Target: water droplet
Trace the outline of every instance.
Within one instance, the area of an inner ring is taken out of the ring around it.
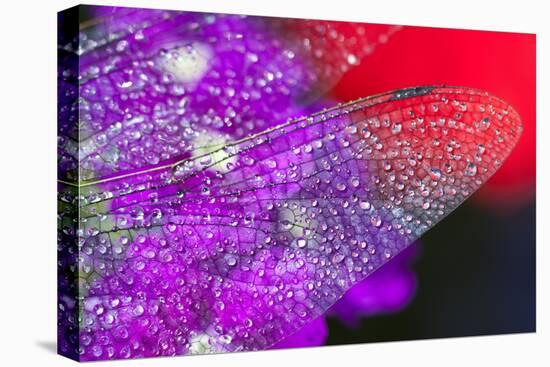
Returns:
[[[118,42],[116,46],[116,50],[117,52],[121,52],[125,50],[129,44],[127,40],[122,40]]]
[[[479,144],[478,147],[478,154],[481,155],[485,152],[486,149],[484,145],[483,144]]]
[[[402,130],[402,124],[400,123],[395,123],[392,129],[392,133],[395,134],[397,134],[401,132]]]
[[[131,81],[122,81],[117,85],[121,88],[128,88],[132,86],[133,84],[133,82]]]
[[[482,119],[480,123],[480,130],[485,131],[483,130],[487,130],[490,126],[491,122],[489,118],[487,117],[486,117]]]
[[[276,160],[272,159],[268,159],[266,162],[266,165],[271,169],[275,169],[277,167],[277,163]]]
[[[105,323],[109,324],[113,324],[114,320],[115,320],[114,315],[110,312],[107,314],[106,315],[104,319]]]
[[[247,53],[246,57],[248,61],[253,62],[251,63],[255,63],[259,60],[258,55],[257,55],[253,53]]]
[[[347,62],[351,65],[357,65],[358,63],[358,58],[353,54],[348,54],[347,58]]]
[[[100,315],[103,314],[104,311],[104,307],[100,304],[99,304],[94,307],[96,315]]]
[[[468,176],[475,176],[477,172],[477,166],[473,163],[471,162],[467,165],[465,173]]]
[[[137,305],[133,310],[133,314],[136,316],[140,316],[144,313],[144,309],[143,306],[139,305]]]
[[[369,210],[371,208],[371,204],[367,201],[360,201],[359,205],[361,209],[365,210]]]
[[[339,183],[336,185],[336,189],[340,191],[345,191],[347,187],[346,186],[344,183]]]
[[[371,224],[376,227],[378,228],[381,227],[382,221],[380,217],[378,216],[374,216],[372,217],[371,218]]]
[[[162,69],[172,75],[178,81],[186,83],[194,83],[201,79],[202,77],[207,71],[209,67],[209,62],[212,55],[212,51],[208,45],[197,43],[177,47],[167,52],[165,51],[161,53],[159,64]]]
[[[345,258],[344,254],[338,253],[332,257],[332,262],[335,264],[342,262]]]
[[[236,257],[232,255],[228,255],[226,258],[226,261],[227,265],[231,266],[235,266],[237,262],[237,261]]]
[[[298,247],[301,248],[305,248],[307,245],[307,240],[303,238],[298,238],[296,242]]]
[[[225,344],[230,344],[232,341],[232,337],[229,335],[221,335],[219,338],[220,342],[224,343]]]
[[[442,173],[440,169],[436,168],[432,168],[430,171],[430,175],[431,179],[435,181],[439,181],[441,179]]]

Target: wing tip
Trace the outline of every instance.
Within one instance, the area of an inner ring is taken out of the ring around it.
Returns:
[[[392,101],[404,99],[418,96],[422,96],[430,93],[437,86],[420,86],[418,87],[412,87],[400,89],[394,92],[393,93],[390,98],[390,101]]]

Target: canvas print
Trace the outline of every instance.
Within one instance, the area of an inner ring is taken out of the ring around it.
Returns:
[[[80,361],[108,360],[230,352],[535,331],[535,35],[318,20],[82,5],[58,13],[58,354]]]

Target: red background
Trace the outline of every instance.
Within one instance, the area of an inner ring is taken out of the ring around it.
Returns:
[[[373,54],[363,60],[360,65],[346,73],[330,94],[332,98],[345,101],[404,87],[441,84],[472,87],[484,90],[502,98],[513,106],[522,117],[524,130],[517,147],[502,167],[479,192],[476,196],[478,203],[508,207],[534,199],[536,163],[535,156],[535,129],[536,107],[535,96],[536,90],[535,73],[536,39],[534,34],[527,34],[413,27],[406,26],[391,37],[387,43],[379,46]]]

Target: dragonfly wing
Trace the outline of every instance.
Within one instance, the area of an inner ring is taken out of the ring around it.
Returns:
[[[326,312],[348,289],[382,266],[452,211],[491,177],[509,154],[521,134],[520,117],[514,109],[498,98],[477,90],[451,87],[422,87],[396,91],[342,105],[276,127],[155,170],[118,176],[85,184],[82,191],[87,197],[80,211],[87,220],[82,228],[85,258],[82,265],[101,270],[98,277],[86,287],[85,316],[91,320],[82,331],[82,338],[98,338],[101,334],[112,338],[117,355],[142,356],[266,349]],[[93,313],[101,306],[102,314]]]

